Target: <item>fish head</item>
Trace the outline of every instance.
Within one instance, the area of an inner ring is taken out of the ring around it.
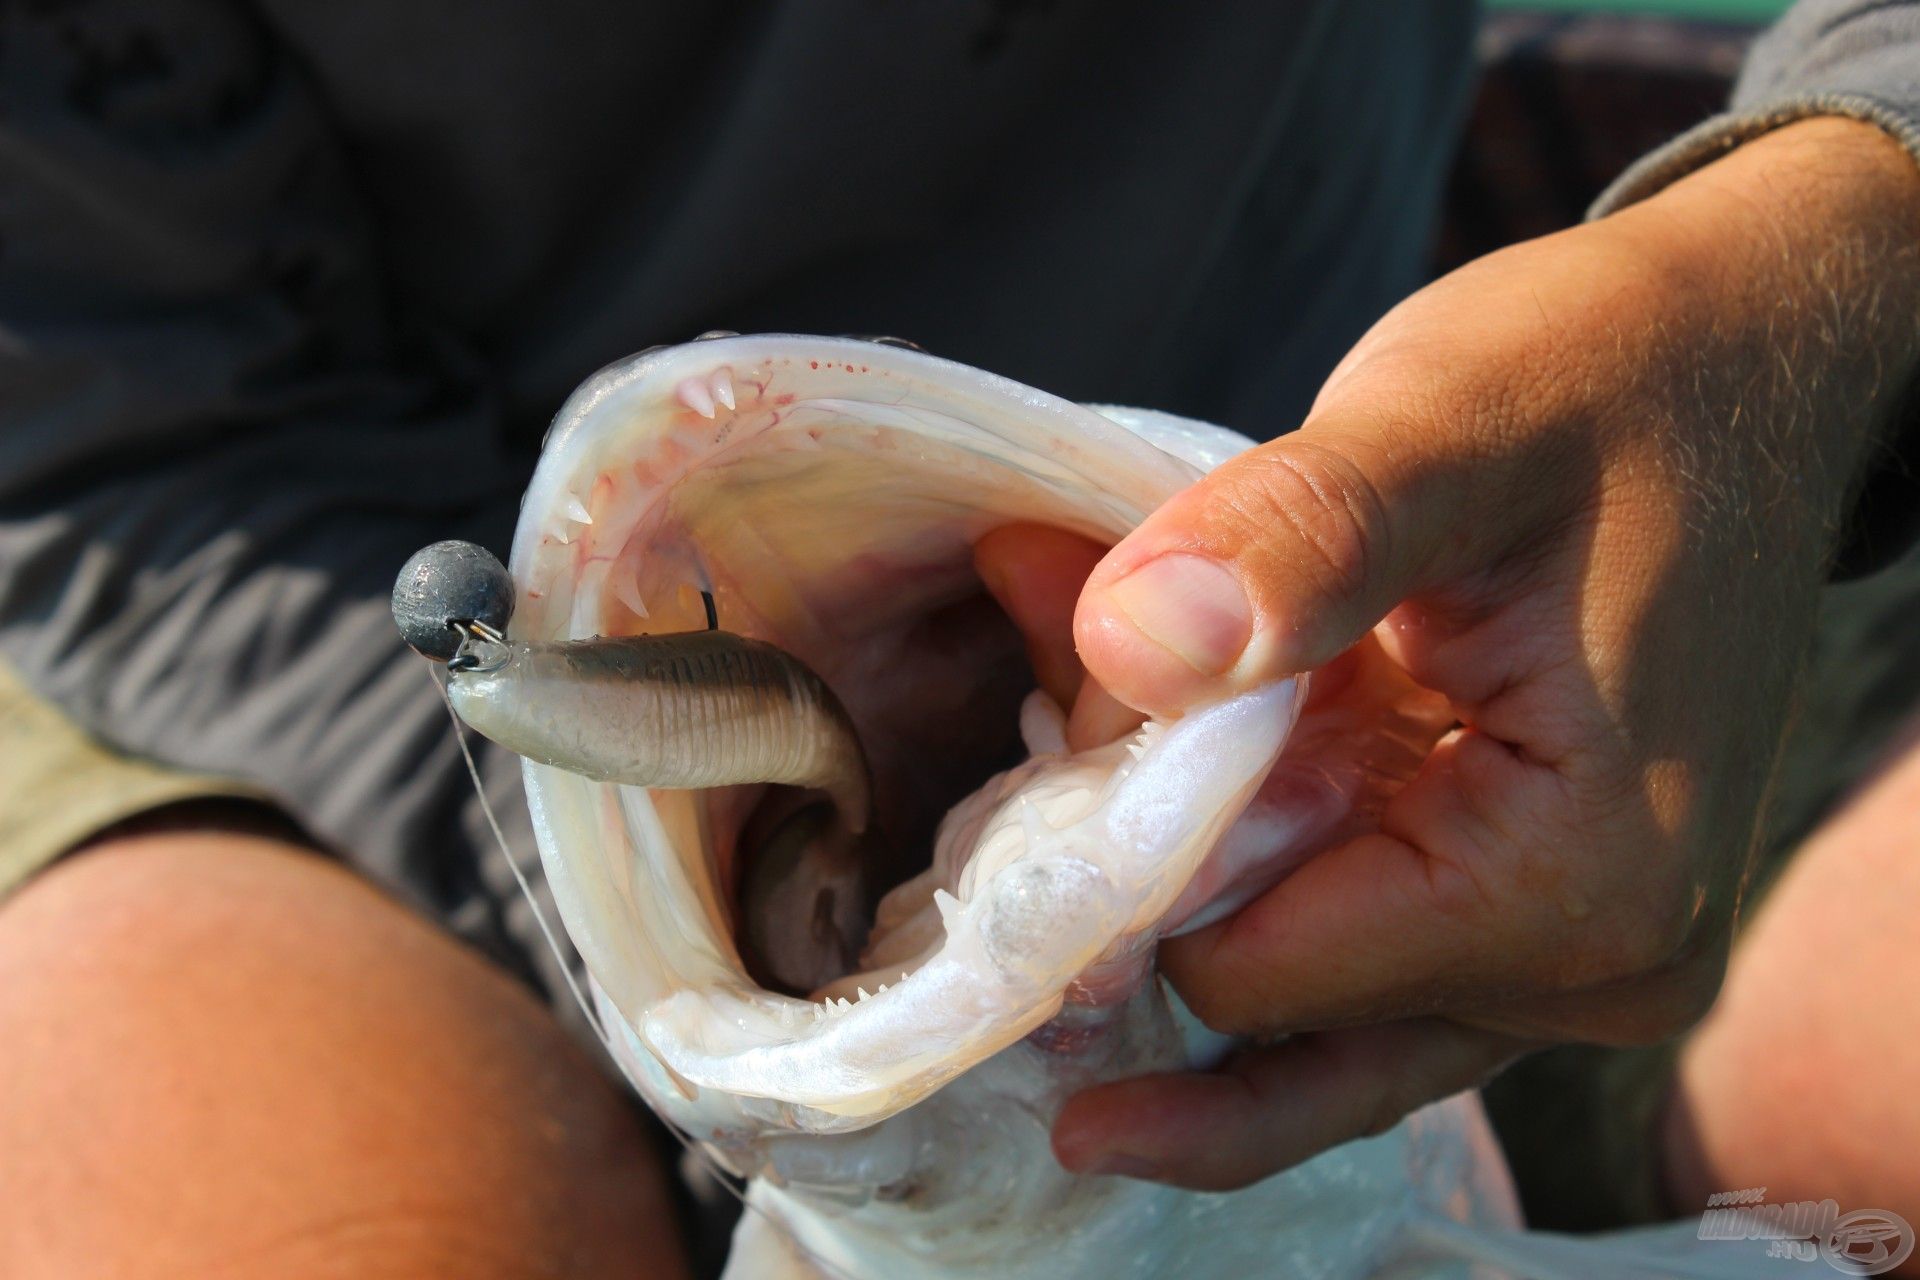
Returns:
[[[874,818],[858,857],[887,894],[861,951],[816,990],[782,990],[756,979],[749,933],[766,926],[804,936],[820,897],[755,891],[781,797],[758,784],[680,791],[601,783],[529,761],[524,774],[545,873],[624,1067],[657,1110],[747,1163],[781,1134],[852,1134],[902,1112],[1000,1052],[1087,1006],[1122,1008],[1148,975],[1153,944],[1200,868],[1272,768],[1299,713],[1305,680],[1283,680],[1076,754],[1033,728],[1059,709],[1037,705],[1018,637],[974,572],[973,547],[988,531],[1013,523],[1048,525],[1110,545],[1245,440],[1226,432],[1156,415],[1108,415],[919,351],[857,339],[727,337],[644,353],[590,378],[558,414],[525,499],[510,561],[519,599],[511,634],[532,641],[687,631],[705,626],[708,597],[723,629],[777,645],[815,671],[845,705],[871,764]]]

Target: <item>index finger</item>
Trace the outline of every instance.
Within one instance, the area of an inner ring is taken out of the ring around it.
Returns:
[[[1564,820],[1564,780],[1482,733],[1461,729],[1438,743],[1414,780],[1389,802],[1380,829],[1317,855],[1229,919],[1161,944],[1161,968],[1199,1018],[1220,1031],[1266,1035],[1416,1014],[1476,1008],[1533,995],[1590,987],[1633,968],[1633,959],[1619,948],[1625,925],[1579,877],[1578,861],[1565,856],[1582,834]]]
[[[1072,627],[1077,598],[1090,572],[1105,554],[1106,548],[1083,536],[1048,526],[1024,523],[998,527],[981,538],[974,547],[975,568],[985,586],[1022,634],[1037,681],[1059,707],[1072,708],[1085,673],[1074,647]]]

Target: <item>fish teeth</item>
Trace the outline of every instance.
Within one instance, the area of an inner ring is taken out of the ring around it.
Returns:
[[[857,1002],[863,1003],[869,999],[870,995],[863,986],[857,987]]]
[[[958,900],[944,889],[936,888],[932,896],[933,902],[940,916],[944,928],[951,933],[954,922],[961,910],[961,905]],[[903,981],[906,976],[903,971]]]
[[[568,493],[562,510],[567,518],[577,523],[590,526],[593,522],[591,514],[579,495]]]
[[[709,385],[713,398],[730,411],[736,409],[736,401],[733,381],[729,370],[723,368],[714,372],[711,376]]]
[[[1165,725],[1153,720],[1146,720],[1134,737],[1127,742],[1126,749],[1133,759],[1138,762],[1164,732]]]
[[[617,565],[609,576],[615,597],[627,608],[639,617],[644,619],[650,617],[649,611],[639,591],[637,580],[632,574],[622,572]]]
[[[707,383],[691,377],[681,381],[676,387],[676,398],[687,408],[708,419],[714,419],[716,411],[712,389]]]

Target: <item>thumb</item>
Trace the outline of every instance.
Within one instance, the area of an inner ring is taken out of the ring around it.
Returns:
[[[1176,713],[1195,703],[1325,664],[1359,638],[1433,571],[1438,546],[1452,544],[1475,522],[1451,518],[1464,506],[1458,469],[1407,463],[1411,451],[1387,448],[1377,432],[1325,420],[1237,456],[1166,503],[1104,557],[1081,592],[1074,621],[1075,643],[1090,674],[1124,703],[1152,713]]]

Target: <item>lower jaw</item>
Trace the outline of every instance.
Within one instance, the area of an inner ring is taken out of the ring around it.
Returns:
[[[1027,798],[1047,792],[1033,777],[995,801],[993,823],[1020,823],[1025,842],[979,864],[983,878],[938,891],[944,936],[903,982],[848,1003],[812,1004],[767,992],[751,983],[737,965],[716,981],[694,983],[636,1013],[639,1034],[679,1079],[700,1090],[765,1099],[792,1128],[825,1133],[863,1127],[911,1106],[967,1069],[1053,1022],[1073,998],[1073,1017],[1039,1041],[1058,1052],[1073,1051],[1144,982],[1158,923],[1279,753],[1298,702],[1298,688],[1290,681],[1191,714],[1170,727],[1148,726],[1136,742],[1098,749],[1117,764],[1099,794],[1071,784],[1053,794],[1078,817],[1053,827]],[[995,838],[981,833],[972,857],[982,859]],[[1051,767],[1069,771],[1086,767],[1070,757]]]

